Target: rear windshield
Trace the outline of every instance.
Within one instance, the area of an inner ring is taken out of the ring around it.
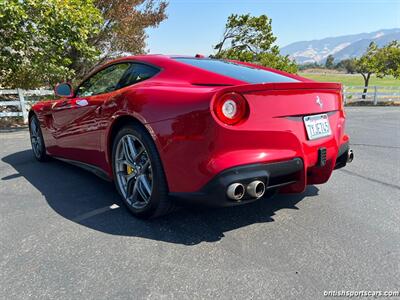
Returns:
[[[211,59],[179,58],[174,58],[178,61],[184,63],[222,75],[226,76],[249,83],[261,83],[284,82],[298,82],[298,80],[266,70],[251,67],[231,62],[220,60]]]

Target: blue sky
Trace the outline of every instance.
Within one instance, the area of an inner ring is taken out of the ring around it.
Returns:
[[[315,0],[232,0],[169,0],[169,5],[167,9],[168,18],[157,28],[148,30],[149,37],[147,42],[150,53],[176,54],[192,55],[198,53],[207,55],[213,52],[211,45],[216,44],[221,37],[227,17],[232,13],[241,14],[249,13],[253,15],[265,14],[271,18],[273,30],[279,46],[284,46],[296,41],[318,39],[326,37],[375,31],[381,29],[400,28],[400,0]]]

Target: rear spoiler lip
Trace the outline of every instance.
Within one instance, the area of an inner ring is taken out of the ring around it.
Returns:
[[[343,87],[341,83],[325,82],[286,82],[284,83],[271,83],[251,84],[247,84],[227,87],[222,90],[225,92],[232,92],[247,93],[260,91],[277,90],[313,90],[311,89],[320,90],[327,90],[342,91]]]

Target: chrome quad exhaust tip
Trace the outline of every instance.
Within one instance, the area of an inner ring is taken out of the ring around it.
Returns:
[[[239,201],[244,197],[245,193],[245,188],[243,184],[239,183],[233,183],[227,187],[227,196],[231,199],[237,201]]]
[[[247,192],[251,197],[255,198],[259,198],[263,196],[265,192],[266,188],[264,182],[263,182],[259,180],[254,180],[256,181],[253,181],[247,185]]]
[[[354,154],[352,149],[350,149],[348,150],[347,159],[347,163],[351,163],[352,162],[354,158]]]

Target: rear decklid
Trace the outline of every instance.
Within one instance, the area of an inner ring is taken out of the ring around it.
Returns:
[[[249,84],[226,88],[222,93],[231,92],[236,92],[241,94],[246,98],[249,103],[251,114],[255,117],[265,118],[270,117],[296,116],[309,115],[323,113],[342,109],[342,85],[338,83],[302,82],[286,82],[284,83],[275,83]]]

